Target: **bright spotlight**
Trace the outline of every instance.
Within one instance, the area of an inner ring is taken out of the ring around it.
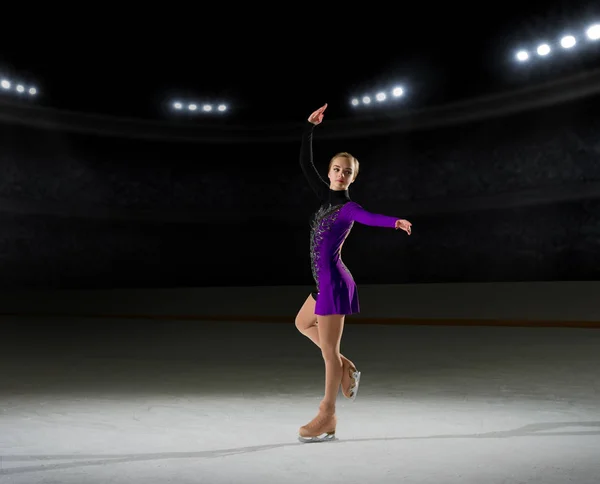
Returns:
[[[392,94],[396,97],[402,96],[404,91],[403,90],[401,87],[397,87],[393,89]]]
[[[25,90],[24,86],[20,85],[17,85],[16,89],[18,93],[23,93]]]
[[[351,101],[351,103],[353,106],[357,106],[359,104],[359,100],[357,98],[353,98]]]
[[[0,83],[1,87],[4,89],[10,89],[11,85],[9,81],[5,79],[3,79]]]
[[[376,97],[377,101],[384,101],[386,98],[386,94],[382,92],[378,93],[377,92]]]
[[[529,55],[527,51],[522,50],[518,52],[517,52],[516,56],[517,60],[522,62],[528,60],[529,56]]]
[[[185,110],[196,115],[202,113],[214,113],[217,111],[222,113],[228,110],[229,106],[225,103],[214,104],[214,105],[207,103],[200,102],[200,100],[193,101],[179,98],[179,100],[170,101],[170,104],[173,109],[179,111]]]
[[[368,96],[364,96],[362,99],[364,104],[369,104],[371,102],[371,98]]]
[[[549,54],[551,49],[550,50],[550,46],[547,44],[541,44],[537,49],[537,51],[538,55],[543,56],[545,56]]]
[[[38,94],[37,93],[37,89],[32,87],[32,88],[29,89],[29,93],[32,95]]]
[[[586,33],[587,33],[588,38],[592,40],[599,40],[600,38],[600,24],[595,24],[588,28]]]
[[[564,48],[571,48],[576,45],[576,40],[574,36],[568,35],[569,36],[564,36],[561,40],[561,46]]]

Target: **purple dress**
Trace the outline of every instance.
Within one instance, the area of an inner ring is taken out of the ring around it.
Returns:
[[[316,291],[312,293],[316,301],[315,315],[348,315],[360,312],[358,293],[356,284],[350,272],[341,259],[341,249],[352,228],[355,221],[370,226],[394,228],[397,218],[368,212],[355,202],[350,199],[348,190],[331,190],[328,183],[320,176],[313,163],[312,148],[313,124],[307,122],[302,139],[300,154],[300,166],[310,186],[319,198],[321,205],[314,215],[311,224],[310,252],[313,278],[316,284]]]

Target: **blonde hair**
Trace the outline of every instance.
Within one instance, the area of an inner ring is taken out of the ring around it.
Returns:
[[[347,152],[339,152],[332,157],[329,163],[328,170],[328,172],[331,168],[333,161],[337,158],[345,158],[349,161],[354,165],[354,173],[353,180],[354,178],[355,180],[358,175],[359,171],[359,161],[354,156]]]

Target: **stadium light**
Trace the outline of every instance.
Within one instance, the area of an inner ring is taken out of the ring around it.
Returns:
[[[200,103],[193,101],[189,101],[177,100],[170,103],[172,108],[175,112],[200,114],[201,113],[206,113],[206,114],[215,112],[222,113],[228,110],[228,105],[224,103],[220,103],[216,105],[208,103]]]
[[[370,106],[374,98],[377,102],[377,106],[388,105],[385,101],[392,101],[401,97],[404,95],[404,90],[401,86],[397,86],[390,89],[386,89],[378,90],[374,96],[370,94],[365,94],[361,96],[357,97],[353,97],[350,99],[350,103],[353,107],[364,106]]]
[[[562,36],[558,42],[554,43],[543,43],[537,46],[534,50],[541,57],[546,57],[553,51],[554,47],[558,48],[559,45],[566,50],[572,49],[579,44],[577,35],[569,33]],[[585,34],[589,40],[595,41],[600,40],[600,24],[597,23],[590,26],[585,30]],[[515,59],[521,63],[530,59],[530,55],[527,49],[522,49],[515,53]]]
[[[17,97],[22,97],[26,95],[32,96],[37,94],[37,89],[34,87],[27,87],[22,83],[10,78],[10,76],[4,76],[0,75],[0,94],[11,94]]]

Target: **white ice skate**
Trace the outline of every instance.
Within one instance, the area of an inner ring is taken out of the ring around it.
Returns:
[[[352,377],[354,381],[354,385],[351,387],[350,394],[350,400],[353,401],[355,400],[359,387],[360,378],[361,376],[361,372],[359,371],[355,371],[352,373]]]
[[[347,400],[353,401],[355,400],[359,387],[361,372],[353,368],[348,368],[347,370],[350,374],[351,381],[352,383],[348,393],[344,392],[344,388],[342,385],[342,393]]]

